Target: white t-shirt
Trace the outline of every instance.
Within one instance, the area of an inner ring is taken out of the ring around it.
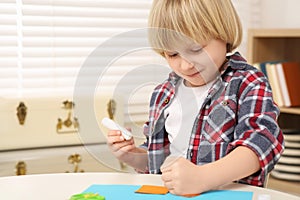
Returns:
[[[203,86],[195,87],[187,87],[182,79],[181,82],[177,85],[176,90],[175,96],[172,102],[164,112],[164,117],[166,118],[165,127],[168,134],[168,138],[170,142],[170,150],[171,156],[179,156],[186,157],[190,137],[195,120],[198,113],[204,101],[213,82],[211,82]]]

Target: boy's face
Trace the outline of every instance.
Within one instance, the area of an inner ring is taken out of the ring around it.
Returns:
[[[204,44],[200,45],[196,43],[189,41],[176,46],[173,49],[167,50],[164,52],[166,60],[175,73],[185,79],[185,83],[187,86],[194,87],[204,85],[209,82],[215,79],[219,74],[219,70],[226,58],[226,43],[220,40],[213,39]]]

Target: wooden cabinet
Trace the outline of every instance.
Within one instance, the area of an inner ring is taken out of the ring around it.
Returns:
[[[248,33],[248,54],[247,58],[248,62],[252,64],[257,63],[269,61],[285,60],[290,61],[296,61],[300,62],[300,29],[250,29]],[[281,108],[281,113],[285,113],[299,115],[300,113],[300,107],[294,107],[292,108]],[[299,125],[300,128],[300,122]]]
[[[248,31],[248,54],[247,59],[250,64],[281,60],[288,61],[295,61],[300,62],[300,29],[253,29]],[[299,136],[300,132],[300,107],[281,107],[280,109],[281,113],[278,120],[281,128],[285,133],[286,129],[292,129],[299,130]],[[300,179],[295,181],[289,181],[290,179],[281,178],[277,179],[271,176],[268,186],[270,188],[299,195]],[[293,152],[299,152],[299,155],[294,155],[296,162],[286,163],[280,161],[275,167],[275,171],[278,166],[287,168],[292,167],[298,171],[300,171],[299,159],[300,157],[300,148],[295,148]],[[291,173],[298,177],[299,177],[299,172],[295,173],[290,171],[286,174]],[[286,142],[286,149],[281,159],[285,156],[286,150],[289,148]],[[294,143],[298,146],[300,141],[298,141]],[[295,85],[295,87],[300,87],[300,85]],[[283,171],[284,173],[288,171]],[[285,134],[285,138],[287,137]]]
[[[300,61],[299,55],[300,51],[299,44],[300,46],[300,29],[250,29],[248,33],[248,59],[249,63],[253,63],[260,62],[276,60],[287,60]]]
[[[53,147],[21,150],[9,151],[0,151],[0,177],[5,176],[15,176],[17,171],[21,172],[25,172],[26,175],[35,174],[61,173],[86,172],[131,172],[135,172],[132,168],[126,165],[122,165],[111,153],[106,144],[96,144],[92,145],[84,145],[86,146],[79,145],[73,146]],[[25,163],[21,167],[16,165],[21,162]]]

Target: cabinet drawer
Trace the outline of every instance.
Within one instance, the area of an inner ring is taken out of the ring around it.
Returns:
[[[0,176],[11,176],[16,175],[16,164],[21,161],[24,161],[26,165],[26,174],[42,174],[51,173],[82,172],[110,172],[117,171],[134,172],[134,170],[127,166],[122,165],[111,153],[108,148],[106,144],[96,144],[94,145],[81,146],[63,147],[49,148],[26,150],[10,151],[0,152]],[[80,156],[81,160],[77,166],[69,161],[71,156],[76,154]],[[88,150],[90,148],[95,148],[99,149],[99,154],[95,155],[91,154]]]
[[[0,151],[34,148],[71,145],[78,145],[90,143],[102,143],[106,141],[105,135],[107,130],[100,123],[103,117],[108,117],[108,103],[112,97],[108,96],[102,96],[94,100],[93,110],[88,113],[83,113],[75,110],[77,109],[82,111],[89,102],[73,102],[60,97],[54,98],[22,99],[4,99],[0,97],[0,123],[1,121],[0,132],[1,139],[0,142]],[[114,97],[115,105],[114,119],[122,125],[124,123],[123,118],[123,103],[120,98]],[[23,102],[25,107],[22,115],[25,119],[23,124],[20,123],[19,118],[20,102]],[[90,125],[89,121],[93,122],[94,129],[90,131]],[[73,103],[74,106],[66,106],[66,102]]]

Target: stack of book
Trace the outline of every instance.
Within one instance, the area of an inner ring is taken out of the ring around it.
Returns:
[[[285,129],[283,130],[285,142],[285,149],[281,157],[278,162],[275,166],[274,170],[271,171],[271,175],[276,178],[281,179],[292,181],[300,181],[300,130],[289,129]]]
[[[258,63],[254,64],[257,68],[261,70],[267,77],[270,83],[272,88],[274,101],[281,107],[293,107],[300,106],[300,63],[296,62],[279,62],[270,62]]]

